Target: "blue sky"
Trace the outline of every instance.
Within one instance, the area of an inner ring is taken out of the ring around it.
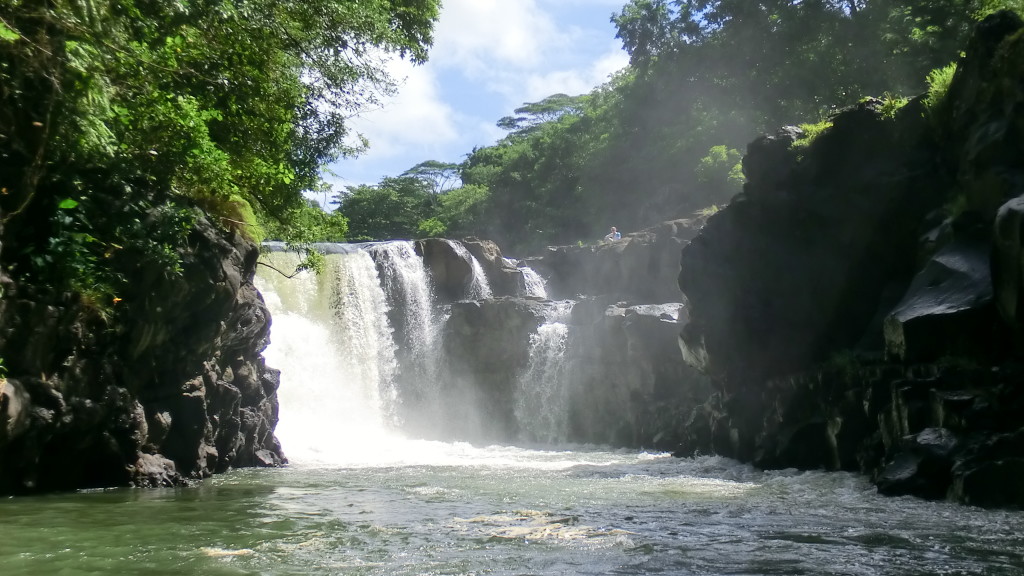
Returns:
[[[351,121],[351,126],[370,140],[370,150],[359,157],[334,163],[326,179],[339,191],[346,185],[377,183],[383,176],[395,176],[424,160],[459,162],[476,146],[491,145],[505,134],[494,124],[525,102],[534,102],[554,93],[581,94],[606,81],[610,74],[624,67],[628,61],[609,16],[620,9],[627,0],[444,0],[428,64],[416,67],[398,59],[387,64],[394,77],[404,79],[397,95]]]

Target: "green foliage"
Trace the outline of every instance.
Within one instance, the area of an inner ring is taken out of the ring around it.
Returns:
[[[459,180],[459,165],[452,163],[447,163],[434,160],[429,160],[420,163],[401,174],[401,177],[414,178],[430,183],[432,194],[441,194],[453,188]]]
[[[0,22],[0,41],[6,41],[10,42],[15,41],[21,38],[21,35],[16,32],[10,28],[2,22]]]
[[[928,90],[924,102],[926,109],[932,114],[941,107],[957,68],[956,62],[952,62],[946,66],[932,70],[927,77]]]
[[[811,124],[811,123],[802,124],[798,125],[802,133],[801,137],[793,143],[793,148],[805,148],[809,146],[821,135],[827,131],[832,127],[832,120],[823,120],[823,121]]]
[[[857,103],[864,94],[887,94],[880,113],[891,118],[908,100],[891,94],[916,94],[924,90],[926,72],[957,57],[980,10],[1001,0],[943,0],[900,2],[893,0],[826,0],[818,2],[719,0],[630,0],[613,19],[632,65],[592,92],[578,97],[558,94],[522,106],[497,122],[509,134],[493,145],[475,148],[458,168],[462,186],[446,190],[433,184],[434,198],[421,204],[400,195],[378,191],[375,200],[341,207],[361,236],[378,238],[419,234],[439,221],[447,234],[491,237],[509,250],[520,251],[601,236],[611,223],[624,229],[640,229],[666,219],[687,217],[706,206],[725,204],[744,182],[739,150],[757,135],[812,118],[826,118],[842,107]],[[805,135],[795,146],[807,146],[832,124],[827,121],[802,125]],[[425,178],[415,168],[402,176]]]
[[[420,221],[417,228],[417,233],[419,237],[428,238],[434,238],[443,237],[447,231],[447,226],[434,216],[425,220]]]
[[[500,119],[497,123],[498,127],[509,131],[511,137],[520,137],[527,136],[544,124],[555,121],[567,114],[579,114],[586,102],[586,96],[570,96],[559,93],[547,97],[539,102],[527,104],[514,110],[515,116],[507,116]]]
[[[428,213],[435,200],[435,196],[430,192],[430,185],[421,179],[407,177],[386,178],[376,186],[364,185],[350,186],[340,198],[338,211],[348,219],[350,236],[354,240],[378,240],[410,238],[417,236],[419,222],[428,218]]]
[[[711,216],[717,213],[721,210],[721,207],[717,205],[712,205],[696,211],[694,214],[699,217],[706,218]]]
[[[340,242],[345,241],[348,235],[348,221],[346,217],[338,212],[327,213],[316,202],[307,199],[298,207],[290,210],[280,219],[270,219],[262,223],[266,233],[266,238],[297,245],[306,245],[318,242]]]
[[[332,0],[278,0],[179,2],[88,0],[81,2],[6,2],[0,26],[0,178],[3,239],[6,266],[20,277],[34,279],[56,290],[93,291],[96,302],[112,301],[123,287],[125,275],[138,266],[159,266],[168,274],[178,273],[192,214],[186,206],[200,206],[211,214],[213,222],[259,241],[262,225],[281,235],[325,239],[345,238],[345,217],[308,208],[302,193],[319,187],[321,167],[340,156],[359,152],[361,137],[350,134],[345,120],[396,87],[382,65],[391,53],[418,63],[424,61],[439,8],[438,0],[377,0],[370,2],[336,2]]]
[[[713,188],[716,194],[720,196],[731,196],[741,191],[745,180],[742,169],[742,155],[738,150],[722,145],[710,147],[707,155],[699,161],[695,170],[697,179],[701,184]]]
[[[443,224],[445,231],[460,236],[466,236],[471,235],[481,227],[486,204],[489,199],[489,191],[485,186],[470,184],[450,191],[439,197],[440,206],[438,206],[436,219]]]
[[[898,111],[911,101],[909,98],[903,97],[887,92],[885,92],[882,99],[883,103],[879,111],[883,118],[890,119],[894,119]]]
[[[1004,10],[1011,10],[1024,18],[1024,0],[982,0],[979,7],[975,13],[975,18],[981,19],[997,11]]]

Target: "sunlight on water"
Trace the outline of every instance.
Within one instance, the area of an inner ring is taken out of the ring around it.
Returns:
[[[991,511],[909,498],[882,498],[863,477],[843,473],[763,471],[721,457],[678,459],[665,454],[576,445],[544,450],[404,438],[389,415],[402,395],[389,395],[398,374],[389,368],[395,346],[385,295],[373,264],[353,250],[338,250],[329,257],[329,274],[287,280],[262,271],[258,283],[274,315],[273,336],[266,360],[282,372],[280,437],[293,463],[287,468],[236,470],[187,489],[97,491],[0,500],[0,574],[7,576],[119,574],[174,575],[427,575],[620,574],[915,576],[936,575],[1019,576],[1024,565],[1024,514],[1016,511]],[[284,270],[290,257],[276,253],[274,262]],[[338,305],[356,296],[370,302],[348,303],[340,314]],[[395,278],[394,284],[416,285],[414,278]]]

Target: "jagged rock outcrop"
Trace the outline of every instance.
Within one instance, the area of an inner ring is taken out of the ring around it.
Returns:
[[[56,302],[37,299],[29,288],[7,281],[0,305],[0,353],[7,363],[8,378],[0,393],[0,494],[110,486],[162,486],[178,484],[236,466],[279,465],[285,460],[273,432],[277,419],[277,371],[266,367],[260,354],[267,344],[270,319],[261,297],[252,284],[259,248],[234,234],[224,235],[198,214],[189,238],[190,251],[182,254],[182,275],[176,276],[154,266],[142,266],[111,321],[97,307],[70,295]]]
[[[433,238],[416,241],[416,251],[422,258],[425,266],[429,273],[438,297],[445,302],[453,302],[463,298],[473,274],[472,268],[469,262],[457,253],[451,242],[444,239]]]
[[[549,294],[554,298],[572,298],[578,295],[607,295],[614,298],[639,302],[659,303],[677,301],[680,295],[675,288],[678,266],[679,250],[696,234],[703,222],[703,218],[667,221],[651,228],[623,236],[621,240],[603,242],[596,245],[549,247],[541,257],[529,259],[529,265],[547,278]]]
[[[682,454],[711,450],[766,466],[858,470],[872,475],[883,492],[952,499],[981,505],[1024,506],[1017,475],[1024,460],[1020,332],[1021,240],[1017,215],[1024,192],[1024,89],[1019,80],[1024,64],[1024,23],[1010,12],[1000,12],[980,23],[943,101],[929,110],[918,98],[889,118],[870,100],[834,117],[832,127],[807,146],[796,142],[800,133],[793,128],[753,141],[743,162],[748,184],[726,209],[711,217],[702,231],[682,252],[679,284],[690,305],[691,321],[680,333],[686,357],[715,378],[716,394],[693,416]]]

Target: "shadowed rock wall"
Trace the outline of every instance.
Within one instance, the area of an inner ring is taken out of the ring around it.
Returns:
[[[261,297],[252,284],[259,249],[252,243],[218,231],[200,216],[189,237],[190,252],[181,255],[183,272],[179,278],[154,267],[138,269],[130,290],[117,305],[115,324],[103,316],[98,309],[69,295],[56,302],[36,296],[30,288],[4,279],[5,296],[0,302],[0,353],[7,363],[8,377],[0,392],[0,494],[113,486],[170,486],[240,466],[278,466],[284,459],[276,439],[278,371],[266,367],[260,354],[267,344],[270,317]]]
[[[832,127],[807,146],[797,142],[798,130],[790,128],[752,142],[744,161],[746,187],[726,209],[711,217],[700,234],[682,252],[679,284],[690,304],[691,321],[680,333],[685,355],[715,379],[716,392],[693,419],[682,452],[713,451],[766,466],[858,470],[872,475],[882,491],[990,505],[1024,506],[1018,475],[1024,466],[1024,431],[1019,303],[1024,270],[1018,216],[1024,195],[1024,22],[1005,11],[980,23],[943,101],[929,110],[919,98],[887,118],[879,102],[867,101],[834,117]]]

